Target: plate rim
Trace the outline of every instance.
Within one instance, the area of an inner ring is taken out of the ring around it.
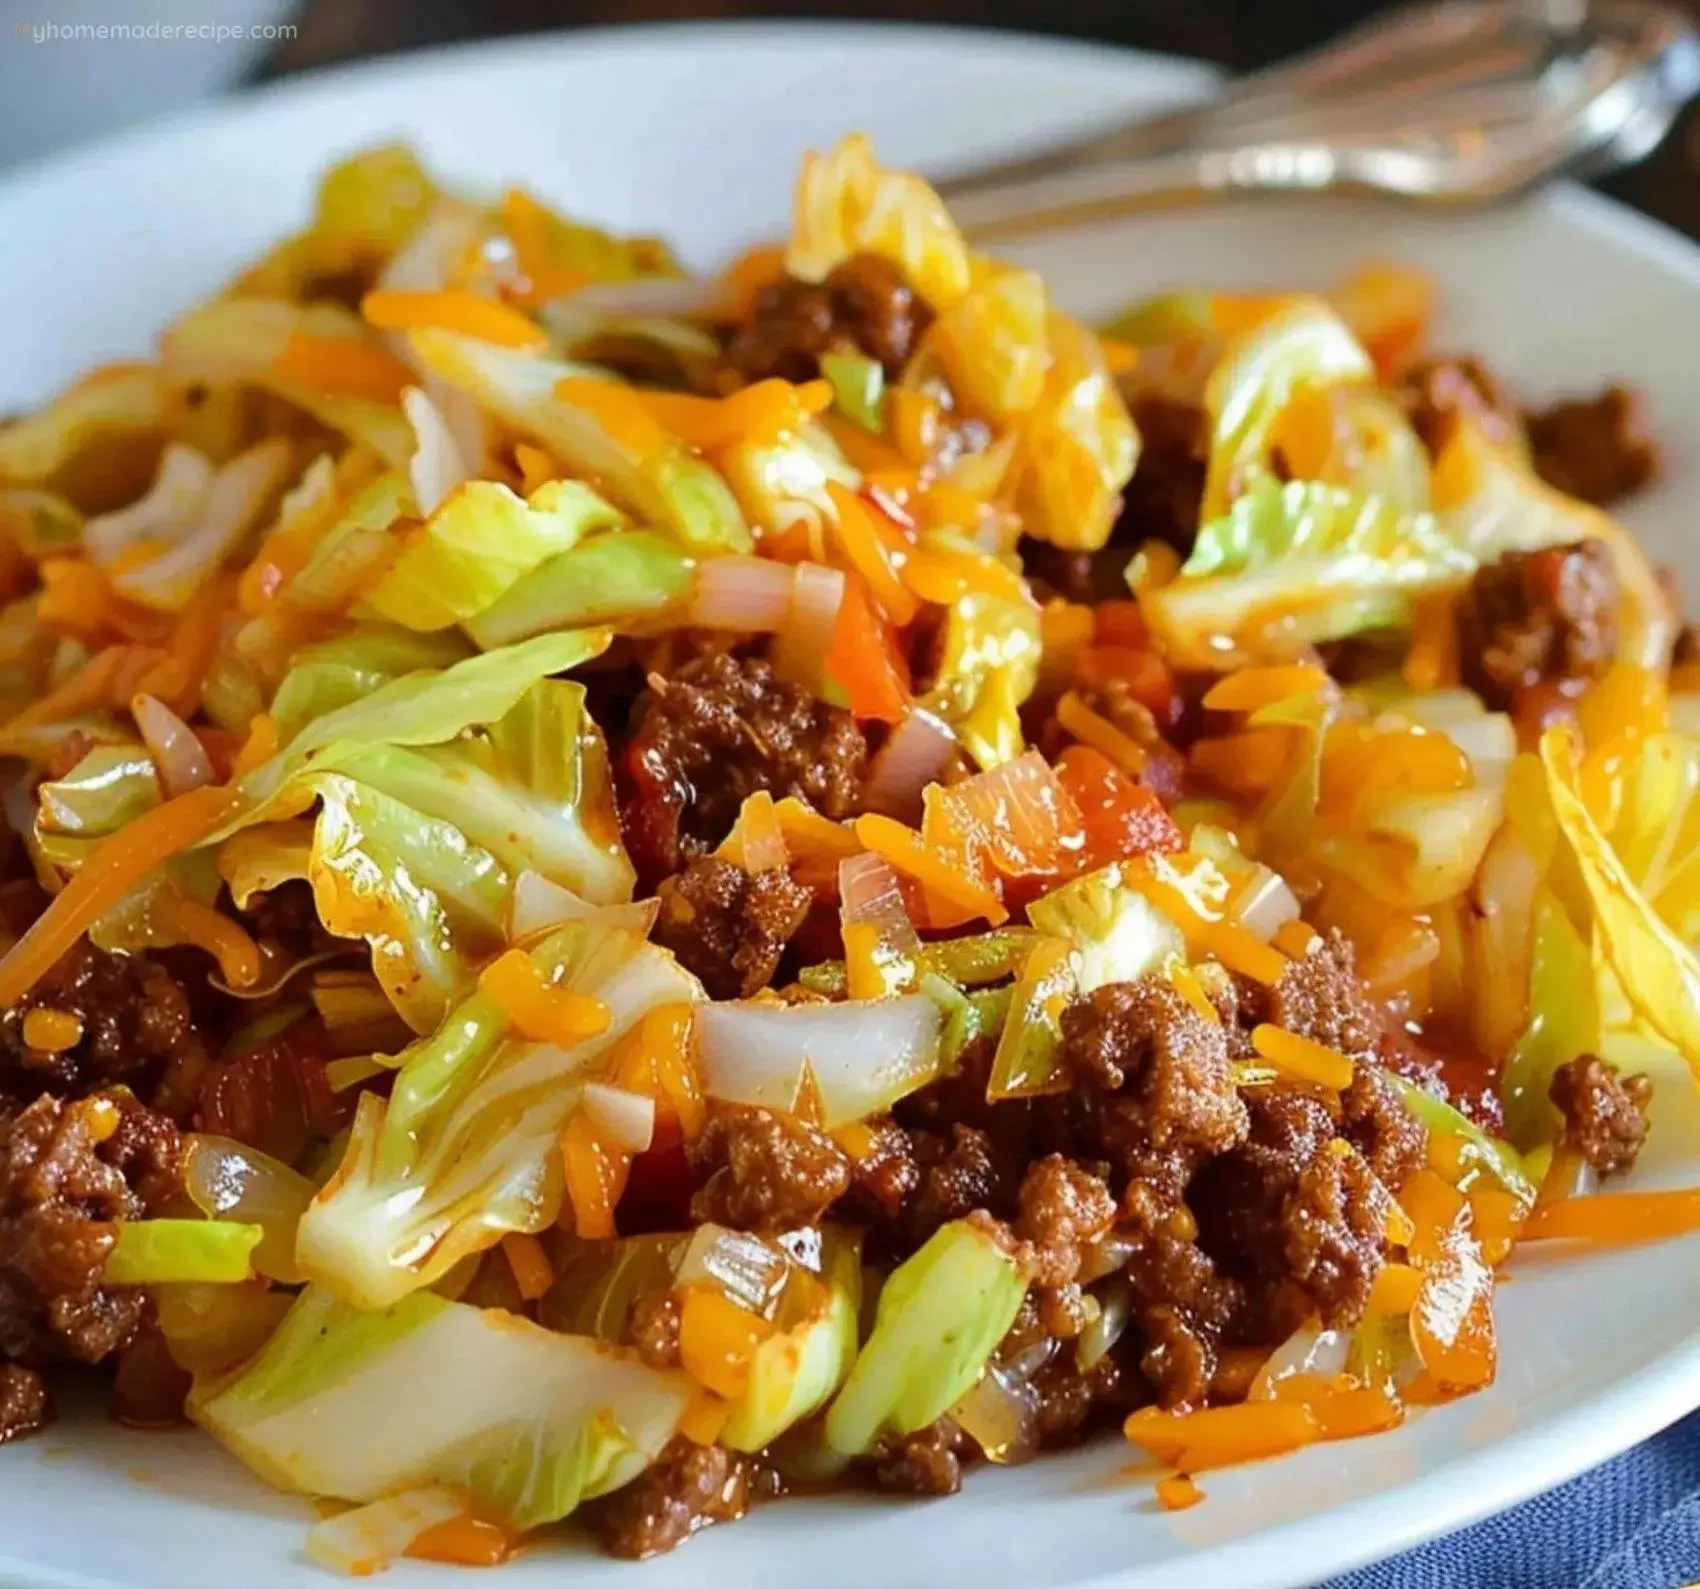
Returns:
[[[360,87],[413,80],[421,85],[465,72],[499,75],[542,53],[608,56],[621,65],[652,50],[670,52],[698,43],[719,49],[741,40],[803,47],[826,38],[854,37],[859,47],[925,52],[971,46],[992,56],[1039,52],[1052,64],[1168,77],[1179,87],[1204,89],[1223,74],[1209,62],[1088,39],[1037,34],[999,27],[891,20],[740,18],[553,29],[501,38],[454,42],[314,68],[256,85],[242,86],[23,161],[0,172],[0,205],[96,171],[106,162],[146,158],[150,147],[276,115],[309,115],[313,106]],[[1700,1405],[1700,1330],[1596,1395],[1426,1473],[1306,1517],[1210,1545],[1198,1554],[1214,1572],[1249,1589],[1287,1589],[1381,1561],[1500,1513],[1586,1472],[1668,1427]],[[1533,203],[1553,206],[1564,219],[1680,277],[1700,295],[1700,245],[1670,224],[1566,179],[1535,195]],[[85,1589],[99,1581],[66,1569],[2,1553],[0,1585],[52,1583]],[[1141,1570],[1132,1562],[1124,1568],[1072,1580],[1076,1589],[1117,1589]]]

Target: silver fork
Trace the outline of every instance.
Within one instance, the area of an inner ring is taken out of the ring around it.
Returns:
[[[1480,202],[1507,196],[1562,171],[1597,172],[1641,158],[1659,142],[1684,104],[1700,90],[1700,35],[1685,15],[1658,0],[1447,0],[1377,20],[1322,51],[1231,82],[1216,100],[1100,132],[1050,149],[948,175],[936,183],[961,226],[976,235],[1035,229],[1165,202],[1229,192],[1357,189],[1431,201]]]

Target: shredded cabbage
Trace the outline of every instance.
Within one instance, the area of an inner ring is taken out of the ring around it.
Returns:
[[[1038,611],[1030,602],[1017,602],[990,592],[973,591],[960,596],[947,608],[942,657],[934,687],[921,704],[951,725],[964,749],[983,770],[1014,759],[1025,748],[1018,710],[1036,684],[1042,647]]]
[[[1639,1018],[1700,1073],[1700,961],[1649,904],[1589,810],[1579,788],[1577,736],[1567,726],[1551,728],[1541,738],[1541,757],[1547,773],[1548,791],[1560,831],[1578,867],[1592,907],[1594,929],[1606,959]]]
[[[483,613],[535,568],[576,545],[585,535],[621,525],[622,517],[591,488],[574,481],[547,481],[525,501],[499,482],[475,479],[457,487],[418,529],[407,535],[401,550],[365,603],[370,613],[412,630],[431,631],[447,628]]]
[[[1020,1267],[989,1231],[968,1220],[945,1224],[889,1277],[880,1293],[873,1329],[825,1420],[826,1448],[846,1458],[867,1452],[882,1433],[907,1434],[926,1426],[957,1402],[974,1381],[1013,1321],[1027,1289]]]
[[[880,168],[867,138],[856,134],[843,140],[829,155],[806,155],[797,191],[793,231],[785,259],[788,273],[807,281],[821,281],[835,267],[859,252],[877,254],[898,266],[911,286],[936,310],[945,311],[968,291],[971,277],[968,248],[937,194],[918,176]]]
[[[660,432],[658,445],[617,433],[592,411],[561,398],[555,390],[564,379],[606,379],[606,372],[516,352],[437,329],[413,332],[410,345],[426,367],[494,412],[505,424],[538,440],[575,473],[594,480],[641,523],[668,530],[685,548],[698,553],[717,551],[746,552],[752,544],[748,528],[728,485],[712,467]]]
[[[432,1481],[463,1488],[477,1513],[521,1531],[565,1518],[580,1502],[634,1479],[671,1437],[694,1391],[686,1375],[648,1368],[632,1354],[584,1337],[555,1334],[519,1317],[416,1293],[378,1311],[358,1312],[316,1285],[303,1291],[263,1351],[236,1376],[198,1380],[189,1402],[190,1416],[261,1477],[285,1490],[364,1503]]]
[[[262,1228],[257,1224],[195,1219],[152,1219],[120,1222],[102,1276],[113,1286],[185,1282],[235,1284],[252,1278],[251,1256],[263,1237]]]
[[[1414,594],[1468,577],[1475,560],[1458,549],[1432,516],[1400,512],[1379,498],[1361,496],[1343,487],[1303,481],[1282,482],[1261,473],[1220,517],[1205,522],[1188,560],[1175,580],[1143,593],[1142,610],[1178,666],[1222,670],[1313,643],[1407,622]]]
[[[628,931],[607,929],[595,921],[577,921],[558,930],[530,952],[545,981],[569,991],[593,995],[609,1007],[608,1029],[567,1049],[526,1041],[510,1030],[495,999],[480,991],[459,1004],[435,1031],[402,1053],[390,1099],[363,1093],[342,1165],[302,1220],[296,1254],[306,1275],[361,1308],[380,1308],[438,1280],[466,1256],[490,1247],[508,1231],[541,1231],[555,1220],[562,1199],[561,1133],[576,1104],[573,1080],[587,1077],[600,1058],[651,1009],[696,1000],[701,988],[669,955]]]
[[[486,609],[464,623],[465,631],[486,651],[549,631],[605,624],[622,633],[644,633],[671,623],[695,586],[695,561],[670,539],[650,531],[627,530],[595,536],[535,568]]]

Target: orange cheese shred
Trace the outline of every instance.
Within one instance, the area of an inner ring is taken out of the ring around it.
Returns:
[[[1282,1028],[1265,1023],[1254,1028],[1250,1038],[1256,1051],[1280,1070],[1295,1077],[1337,1090],[1343,1090],[1350,1086],[1355,1070],[1354,1062],[1338,1051]]]
[[[361,314],[369,324],[382,330],[441,329],[481,341],[521,351],[540,351],[548,347],[548,337],[538,325],[507,305],[463,289],[418,290],[380,289],[366,293],[361,302]]]
[[[167,859],[193,846],[213,832],[239,808],[240,796],[228,787],[210,786],[188,792],[137,817],[100,846],[0,962],[0,1007],[15,1004],[80,937],[90,924],[124,898],[144,878]]]

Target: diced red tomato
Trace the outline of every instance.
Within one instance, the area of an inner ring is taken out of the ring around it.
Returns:
[[[1057,764],[1058,779],[1073,798],[1082,815],[1086,842],[1076,869],[1086,872],[1119,860],[1157,852],[1175,852],[1185,847],[1182,835],[1155,792],[1135,782],[1093,747],[1078,744],[1068,747]]]

